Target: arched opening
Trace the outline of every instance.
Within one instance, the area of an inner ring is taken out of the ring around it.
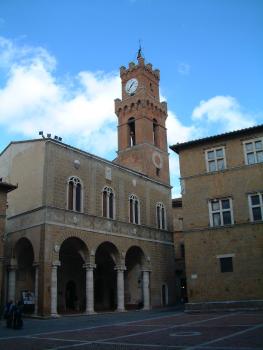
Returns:
[[[166,284],[162,284],[161,294],[161,298],[162,306],[167,306],[168,304],[168,288]]]
[[[115,310],[117,305],[117,276],[116,272],[115,267],[119,259],[119,254],[116,247],[112,243],[108,242],[104,242],[98,247],[96,251],[95,260],[96,268],[94,272],[94,303],[95,311]]]
[[[82,204],[82,187],[81,180],[77,177],[71,176],[68,181],[67,196],[67,204],[68,202],[67,208],[74,211],[81,212],[83,211]]]
[[[31,313],[34,311],[35,301],[34,295],[35,291],[35,269],[33,265],[34,261],[34,254],[32,245],[30,241],[26,238],[21,238],[15,245],[14,253],[17,264],[16,277],[16,290],[14,295],[16,300],[22,300],[24,303],[24,313]]]
[[[135,122],[135,118],[132,117],[128,119],[128,138],[129,142],[128,147],[132,147],[136,145],[136,139]]]
[[[153,119],[153,144],[157,147],[159,146],[158,139],[158,123],[156,119]]]
[[[126,269],[125,274],[125,307],[127,310],[132,309],[138,309],[143,307],[143,294],[142,267],[144,263],[145,259],[144,253],[141,248],[136,246],[131,246],[126,253],[125,262]]]
[[[87,259],[88,252],[85,243],[77,237],[72,237],[65,240],[61,246],[59,256],[59,258],[61,265],[58,269],[58,313],[76,313],[85,311],[86,298],[85,294],[86,286],[85,270],[83,265]]]
[[[156,214],[157,228],[160,229],[165,230],[166,228],[166,212],[164,204],[162,202],[158,202],[156,205]]]
[[[115,213],[114,193],[111,187],[106,186],[103,188],[102,195],[102,212],[103,216],[107,218],[114,219]]]
[[[140,203],[138,197],[135,195],[133,194],[129,196],[129,220],[131,223],[138,224],[140,223]]]

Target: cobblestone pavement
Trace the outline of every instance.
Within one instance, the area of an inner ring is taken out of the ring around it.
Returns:
[[[70,316],[47,320],[33,319],[25,319],[25,327],[21,330],[6,329],[3,320],[0,329],[0,350],[43,350],[47,349],[102,350],[163,350],[167,349],[186,350],[263,350],[263,312],[257,311],[246,311],[218,313],[187,314],[182,311],[173,309],[106,314],[100,314],[89,316]]]

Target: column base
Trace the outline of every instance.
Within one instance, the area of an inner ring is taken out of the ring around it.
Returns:
[[[151,310],[151,307],[146,307],[141,310],[147,311]]]
[[[116,309],[116,312],[126,312],[128,310],[122,309]]]
[[[57,314],[54,313],[49,316],[53,318],[57,318],[62,317],[60,315],[56,313]]]
[[[88,310],[84,313],[87,315],[92,315],[98,313],[93,310]]]

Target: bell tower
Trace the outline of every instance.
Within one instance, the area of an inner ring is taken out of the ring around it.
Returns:
[[[139,49],[137,60],[138,64],[130,62],[128,68],[122,66],[120,69],[120,74],[122,86],[122,99],[115,99],[115,112],[118,118],[118,156],[114,162],[144,174],[166,184],[170,184],[169,173],[169,161],[167,149],[167,134],[165,124],[167,116],[167,106],[166,102],[160,102],[159,91],[159,87],[160,73],[158,69],[153,69],[150,63],[146,64]]]

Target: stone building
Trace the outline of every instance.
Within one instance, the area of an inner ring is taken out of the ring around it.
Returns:
[[[23,292],[34,296],[35,314],[56,316],[63,313],[82,312],[91,313],[102,310],[122,310],[142,307],[146,309],[174,303],[174,255],[171,204],[171,193],[165,122],[167,115],[167,107],[165,102],[159,102],[159,71],[153,69],[151,64],[145,64],[144,59],[139,55],[138,64],[130,63],[128,68],[121,67],[120,72],[122,84],[122,99],[115,100],[115,109],[118,120],[118,157],[111,162],[53,139],[47,138],[10,143],[0,155],[0,175],[14,183],[18,183],[18,189],[8,195],[8,208],[6,256],[9,260],[8,277],[15,282],[9,285],[6,298],[19,298]]]
[[[179,154],[182,190],[183,226],[188,294],[189,302],[188,308],[192,308],[228,306],[254,305],[262,303],[263,297],[263,125],[258,126],[175,145],[170,148]]]
[[[4,302],[3,298],[4,294],[4,277],[5,259],[4,254],[5,232],[6,212],[7,206],[7,193],[17,188],[16,187],[16,186],[10,184],[3,181],[3,178],[0,178],[0,303]]]

